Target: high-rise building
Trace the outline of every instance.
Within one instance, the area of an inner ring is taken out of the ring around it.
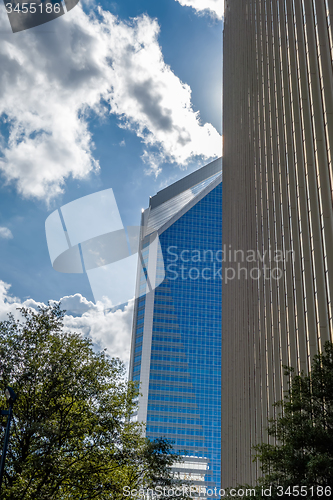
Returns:
[[[221,406],[221,305],[222,191],[222,160],[218,159],[159,192],[150,199],[149,207],[142,214],[138,274],[133,329],[130,368],[130,378],[141,385],[137,420],[146,423],[146,436],[152,439],[163,436],[173,441],[175,450],[185,450],[183,463],[173,471],[181,478],[190,477],[196,485],[208,488],[220,487]],[[160,247],[153,244],[158,234]],[[163,281],[155,288],[154,279],[159,282]]]
[[[255,482],[259,466],[251,460],[252,445],[268,440],[266,431],[268,420],[276,410],[272,403],[282,399],[287,384],[282,365],[293,366],[297,372],[308,372],[311,360],[327,340],[332,340],[333,252],[333,219],[332,204],[333,182],[332,160],[333,146],[333,0],[226,0],[225,8],[223,53],[224,63],[223,89],[224,93],[223,116],[224,152],[223,161],[223,246],[226,250],[224,266],[228,279],[223,281],[222,326],[222,487]]]

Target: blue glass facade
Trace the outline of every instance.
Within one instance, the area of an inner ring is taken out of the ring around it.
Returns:
[[[159,235],[163,258],[157,259],[157,273],[159,273],[164,261],[165,279],[154,291],[150,349],[149,380],[146,406],[146,435],[151,438],[164,436],[172,440],[176,450],[186,450],[185,456],[206,460],[208,466],[205,472],[205,486],[211,488],[220,487],[221,464],[221,311],[222,289],[221,264],[222,256],[222,183],[220,182],[179,218]],[[146,297],[139,297],[136,305],[132,354],[131,379],[140,381],[145,315]],[[140,279],[144,282],[143,270]]]

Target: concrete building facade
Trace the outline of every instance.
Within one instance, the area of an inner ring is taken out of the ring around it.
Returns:
[[[225,0],[223,62],[223,129],[224,141],[223,164],[223,244],[227,276],[222,288],[222,487],[254,482],[259,473],[258,466],[251,458],[253,445],[268,439],[266,433],[268,419],[274,415],[273,403],[282,399],[288,383],[282,366],[288,365],[307,374],[313,357],[327,340],[332,340],[333,324],[332,311],[333,281],[333,217],[332,204],[333,182],[332,158],[333,148],[333,0]]]

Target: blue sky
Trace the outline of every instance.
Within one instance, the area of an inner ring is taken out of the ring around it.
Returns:
[[[69,312],[68,327],[80,329],[102,345],[107,345],[112,353],[122,353],[123,343],[116,340],[118,329],[129,329],[132,305],[107,317],[94,302],[86,275],[60,274],[52,269],[45,237],[45,221],[50,213],[64,204],[86,195],[108,188],[113,189],[124,225],[139,225],[141,208],[146,207],[150,197],[162,188],[221,155],[222,29],[222,0],[129,0],[96,2],[90,0],[79,5],[66,15],[40,27],[15,34],[11,34],[4,7],[0,13],[0,199],[0,318],[22,303],[33,306],[38,302],[62,299]],[[102,334],[103,328],[108,330],[108,339],[102,338]]]

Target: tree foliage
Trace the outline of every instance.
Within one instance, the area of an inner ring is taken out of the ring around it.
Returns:
[[[268,434],[276,440],[276,445],[263,443],[256,446],[256,459],[260,460],[263,477],[258,484],[267,487],[272,485],[272,498],[282,498],[277,493],[277,485],[282,486],[285,492],[290,485],[292,492],[293,486],[308,487],[308,498],[325,498],[325,495],[316,493],[322,491],[321,487],[332,487],[333,496],[333,344],[327,341],[323,353],[314,357],[310,375],[291,376],[290,386],[285,398],[276,405],[280,410],[278,417],[270,421]],[[292,374],[293,369],[287,369],[287,373]]]
[[[10,384],[18,395],[15,405],[3,487],[1,494],[2,500],[66,500],[119,499],[124,498],[123,487],[137,488],[170,485],[174,483],[169,466],[181,458],[173,452],[171,444],[163,438],[152,442],[143,437],[141,424],[130,421],[135,410],[138,391],[136,385],[124,379],[124,368],[120,360],[111,358],[104,352],[95,353],[91,341],[78,334],[65,332],[63,326],[63,314],[58,303],[34,311],[23,307],[20,311],[23,319],[17,320],[12,316],[6,321],[0,323],[0,360],[4,387]],[[6,409],[6,401],[1,390],[0,407]]]

